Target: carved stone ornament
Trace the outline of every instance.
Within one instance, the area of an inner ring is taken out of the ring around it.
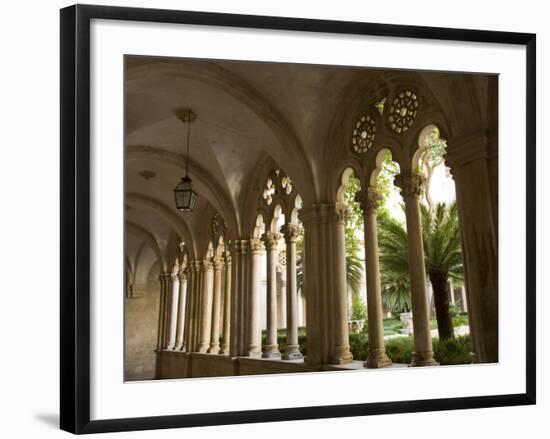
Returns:
[[[300,235],[301,229],[302,229],[300,225],[296,224],[287,223],[282,226],[280,230],[284,237],[286,242],[296,242]]]
[[[351,210],[349,206],[348,206],[344,203],[336,203],[335,213],[337,222],[343,222],[345,223],[349,217],[351,213]]]
[[[265,244],[265,245],[268,250],[273,250],[277,248],[278,246],[279,241],[281,238],[281,234],[277,232],[267,232],[262,235],[262,239]]]
[[[376,125],[374,119],[368,115],[364,115],[359,118],[355,125],[352,135],[352,150],[357,153],[360,154],[367,152],[372,146],[376,135]]]
[[[250,249],[251,253],[259,253],[263,252],[264,248],[263,244],[261,240],[257,238],[254,238],[250,239]]]
[[[211,235],[213,239],[217,239],[219,236],[224,235],[226,229],[226,225],[225,222],[221,216],[217,213],[216,212],[212,219],[211,226]]]
[[[375,211],[377,210],[383,200],[383,197],[379,190],[375,187],[368,187],[366,191],[362,190],[356,193],[355,197],[355,201],[359,203],[364,213]]]
[[[392,102],[389,111],[388,121],[392,130],[399,134],[406,132],[413,124],[417,115],[419,104],[418,99],[416,94],[410,90],[404,90],[399,92]]]
[[[219,256],[216,256],[212,258],[212,262],[214,270],[218,271],[223,269],[224,263],[224,262],[223,258]]]
[[[422,174],[415,172],[411,173],[399,174],[395,177],[394,183],[401,189],[401,193],[402,197],[408,197],[413,196],[417,197],[421,195],[423,191],[425,182],[425,178]]]
[[[283,250],[279,252],[278,259],[279,265],[283,266],[282,267],[286,266],[287,259],[287,255],[285,250]]]

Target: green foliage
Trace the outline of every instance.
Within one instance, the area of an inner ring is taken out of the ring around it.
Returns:
[[[352,333],[349,335],[350,345],[350,350],[353,356],[353,359],[362,361],[366,360],[368,353],[368,335],[364,333]]]
[[[407,233],[404,225],[398,220],[387,214],[378,215],[378,237],[380,256],[381,278],[383,303],[385,308],[395,314],[411,311],[410,283],[408,265],[408,250]]]
[[[348,288],[352,291],[352,296],[357,296],[360,294],[362,278],[363,278],[363,272],[364,270],[362,261],[359,257],[351,255],[346,255],[346,276]]]
[[[363,229],[363,215],[359,203],[355,201],[355,194],[361,189],[359,179],[352,175],[349,178],[345,193],[344,194],[344,202],[348,209],[348,216],[346,221],[345,230],[346,255],[358,258],[361,253],[362,246],[361,237],[361,232]]]
[[[456,203],[447,204],[443,203],[438,203],[432,213],[425,205],[421,204],[423,241],[427,274],[431,271],[446,273],[453,282],[459,283],[463,281],[464,274],[458,218]],[[378,215],[378,236],[380,253],[381,281],[383,288],[383,299],[385,308],[396,314],[410,310],[410,285],[408,263],[408,243],[405,225],[389,215]]]
[[[382,205],[394,189],[394,180],[395,176],[399,173],[399,165],[393,161],[391,153],[386,149],[382,158],[381,168],[376,181],[378,190],[379,190],[382,196],[384,201],[383,200]]]
[[[412,354],[414,350],[414,338],[411,336],[407,336],[405,337],[396,337],[389,340],[385,343],[386,353],[393,363],[400,364],[410,364],[412,361]]]
[[[433,339],[434,359],[442,365],[463,364],[467,364],[472,363],[471,346],[470,336],[462,336],[445,340]],[[385,346],[386,353],[393,363],[400,364],[410,364],[412,361],[412,354],[414,350],[414,339],[410,336],[404,337],[396,337],[386,341]],[[366,334],[350,334],[350,349],[353,355],[354,359],[362,361],[366,360],[368,353],[368,338]]]
[[[418,171],[424,175],[426,179],[424,191],[424,195],[430,212],[434,207],[430,192],[432,177],[436,168],[444,163],[444,157],[446,150],[446,141],[440,137],[440,130],[435,126],[428,136],[424,140],[423,150],[418,163]]]
[[[446,340],[434,338],[433,340],[434,358],[442,365],[465,364],[470,364],[473,360],[471,350],[471,341],[469,336],[461,336],[459,337],[444,339]]]
[[[421,204],[423,241],[424,247],[426,269],[428,274],[431,272],[444,273],[454,282],[462,282],[464,278],[463,258],[462,257],[460,232],[458,220],[458,212],[456,204],[454,202],[450,204],[438,203],[435,208],[431,213],[425,205]]]
[[[352,300],[351,313],[350,320],[367,320],[367,309],[360,295],[352,293]]]

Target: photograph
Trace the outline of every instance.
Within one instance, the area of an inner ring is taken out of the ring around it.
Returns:
[[[125,53],[123,62],[124,254],[119,254],[125,283],[114,293],[124,301],[124,378],[125,382],[280,374],[392,370],[408,373],[406,367],[477,367],[482,364],[499,363],[499,107],[499,74],[473,71],[460,72],[246,60],[174,57]],[[391,384],[391,373],[379,376]]]

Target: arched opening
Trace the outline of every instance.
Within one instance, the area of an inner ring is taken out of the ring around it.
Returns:
[[[361,191],[361,181],[355,174],[352,168],[348,168],[342,173],[341,184],[337,192],[337,203],[345,212],[345,241],[346,263],[347,299],[349,334],[366,332],[367,311],[366,304],[367,299],[366,292],[366,282],[363,252],[364,238],[364,229],[363,216],[360,205],[356,199],[357,194]]]
[[[456,197],[455,183],[444,161],[447,144],[446,140],[441,138],[439,128],[433,124],[429,124],[421,132],[418,139],[418,148],[413,157],[413,167],[423,176],[424,182],[420,202],[422,218],[422,227],[431,318],[435,320],[439,338],[444,339],[453,338],[456,332],[461,335],[469,334],[466,294],[459,218]]]

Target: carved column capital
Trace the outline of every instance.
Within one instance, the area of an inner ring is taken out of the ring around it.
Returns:
[[[178,279],[181,281],[183,281],[187,279],[187,270],[180,270],[178,274]]]
[[[335,204],[335,218],[338,223],[345,223],[349,217],[351,212],[349,206],[348,206],[344,203],[339,202]]]
[[[276,250],[278,246],[279,241],[281,238],[281,234],[278,232],[267,232],[262,235],[262,240],[264,243],[267,250]]]
[[[234,245],[235,251],[237,255],[242,255],[246,254],[248,247],[248,240],[241,239],[243,240],[236,240],[234,241]]]
[[[261,239],[256,238],[252,238],[251,240],[250,238],[250,250],[252,254],[260,255],[263,253],[264,249],[263,243],[262,243]]]
[[[223,257],[219,256],[216,256],[212,258],[213,269],[216,271],[220,271],[223,269],[224,263]]]
[[[374,187],[369,187],[365,189],[367,190],[362,190],[356,193],[355,197],[355,201],[359,203],[364,213],[367,213],[376,211],[380,205],[383,199],[382,195],[378,189]]]
[[[213,271],[213,263],[211,260],[205,259],[201,262],[201,267],[203,272],[206,272]]]
[[[230,252],[226,251],[225,250],[222,254],[222,257],[224,262],[226,266],[227,267],[231,266],[231,262],[232,260]]]
[[[289,243],[296,242],[300,235],[302,228],[299,224],[287,223],[282,226],[280,230],[284,237],[286,243]]]
[[[171,280],[172,273],[162,273],[159,275],[159,279],[161,282]]]
[[[408,171],[397,175],[394,181],[395,185],[401,189],[401,193],[402,197],[417,197],[421,195],[423,191],[425,182],[425,177],[421,174],[417,172],[412,172]]]

